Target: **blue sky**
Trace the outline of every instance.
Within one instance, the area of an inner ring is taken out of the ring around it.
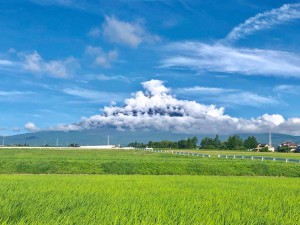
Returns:
[[[124,0],[114,1],[92,0],[88,1],[74,0],[14,0],[8,1],[0,0],[0,102],[1,106],[0,119],[0,134],[7,135],[42,130],[73,130],[90,128],[96,126],[112,125],[120,129],[165,129],[178,132],[195,133],[206,133],[264,132],[270,130],[283,133],[300,134],[300,2],[296,1],[250,1],[242,0],[220,1],[170,0]],[[157,124],[152,124],[155,117]]]

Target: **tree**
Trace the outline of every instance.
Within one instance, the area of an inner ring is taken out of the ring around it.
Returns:
[[[189,149],[193,149],[197,148],[198,138],[194,136],[193,138],[188,138],[187,141],[187,146]]]
[[[200,144],[202,149],[215,149],[214,143],[214,139],[206,137],[202,139]]]
[[[183,149],[187,149],[188,147],[187,141],[185,140],[182,140],[178,141],[178,148]]]
[[[258,143],[255,137],[254,136],[250,136],[244,141],[244,145],[246,149],[253,149],[257,147],[258,145]]]
[[[237,135],[232,135],[234,136],[229,136],[227,142],[227,148],[230,150],[239,150],[244,149],[244,141]]]
[[[277,149],[278,152],[290,152],[291,148],[288,146],[278,146]]]
[[[215,149],[220,149],[222,144],[221,140],[219,139],[219,135],[217,134],[213,141],[213,146],[214,144]]]

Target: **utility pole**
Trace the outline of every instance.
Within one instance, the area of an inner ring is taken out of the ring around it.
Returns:
[[[109,147],[109,135],[108,133],[107,140],[107,144]]]
[[[272,145],[272,136],[270,131],[269,133],[269,146],[271,149]]]
[[[56,140],[56,145],[58,148],[58,137]]]

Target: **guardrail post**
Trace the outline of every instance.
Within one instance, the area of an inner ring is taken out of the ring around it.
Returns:
[[[212,156],[208,155],[209,158]]]
[[[242,156],[241,159],[244,159],[244,156]]]
[[[254,160],[254,157],[252,155],[251,159]]]
[[[262,162],[264,159],[264,157],[262,157]]]
[[[276,158],[273,158],[273,161],[276,161]]]
[[[218,158],[220,158],[220,155],[218,155]]]
[[[236,157],[234,154],[233,158],[235,159]]]
[[[226,160],[228,158],[227,154],[226,156]]]
[[[286,159],[286,164],[288,161],[288,159]]]

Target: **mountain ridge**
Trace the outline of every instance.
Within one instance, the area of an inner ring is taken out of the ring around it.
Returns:
[[[142,130],[135,131],[125,130],[123,131],[108,127],[110,128],[101,128],[89,130],[73,131],[63,132],[65,131],[43,131],[7,136],[4,139],[5,145],[9,145],[26,144],[32,146],[42,146],[46,145],[53,146],[59,145],[60,146],[67,146],[72,143],[76,143],[80,145],[107,145],[107,136],[110,135],[110,144],[126,146],[128,143],[137,141],[138,142],[148,143],[150,141],[158,141],[165,140],[176,141],[195,136],[197,137],[200,143],[201,139],[205,137],[215,137],[215,135],[207,134],[209,135],[199,134],[184,134],[161,131],[140,131]],[[286,135],[288,134],[272,133],[272,141],[274,147],[285,141],[291,141],[300,144],[300,136]],[[269,143],[269,134],[267,133],[256,134],[246,133],[237,133],[242,139],[246,139],[249,136],[254,136],[261,143]],[[223,141],[227,139],[230,135],[219,135],[220,139]]]

